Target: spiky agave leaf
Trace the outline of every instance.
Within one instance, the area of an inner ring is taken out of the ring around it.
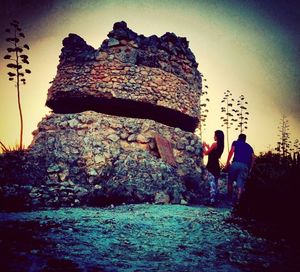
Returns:
[[[8,64],[7,65],[8,68],[16,69],[17,67],[17,65],[13,63],[10,63]]]
[[[9,24],[15,28],[18,26],[16,25],[18,24],[14,23]]]
[[[7,74],[11,77],[17,76],[16,75],[16,74],[12,72],[8,72]]]
[[[22,59],[22,62],[26,64],[29,64],[29,61],[26,59]]]
[[[18,52],[22,53],[23,51],[23,49],[19,47],[17,47],[14,49]]]

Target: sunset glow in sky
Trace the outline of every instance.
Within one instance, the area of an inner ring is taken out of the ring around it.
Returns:
[[[91,46],[97,49],[117,21],[126,21],[129,28],[139,34],[160,36],[167,32],[174,32],[177,36],[186,37],[199,65],[198,69],[207,79],[210,102],[206,129],[203,139],[209,143],[213,141],[213,131],[220,128],[221,104],[223,94],[227,89],[231,91],[236,99],[242,93],[248,102],[249,119],[248,142],[252,144],[257,154],[275,146],[278,139],[278,127],[282,113],[286,115],[289,121],[292,141],[300,137],[300,91],[299,87],[300,71],[300,15],[297,1],[250,0],[246,1],[229,0],[185,1],[170,0],[150,1],[98,1],[94,0],[80,1],[70,0],[46,1],[1,1],[0,10],[0,140],[9,147],[18,143],[19,131],[19,120],[16,91],[13,84],[8,81],[6,63],[3,57],[6,53],[5,30],[12,19],[18,19],[26,36],[26,42],[32,47],[28,53],[32,74],[27,77],[27,85],[22,88],[22,102],[24,118],[24,141],[27,146],[32,142],[31,132],[36,129],[38,122],[51,110],[45,106],[48,87],[55,76],[63,40],[70,33],[75,33],[80,36]],[[230,135],[230,142],[238,136],[233,128]]]

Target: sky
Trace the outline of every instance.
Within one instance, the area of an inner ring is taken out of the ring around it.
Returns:
[[[225,91],[229,89],[235,98],[243,94],[248,103],[249,119],[247,134],[247,140],[254,148],[256,154],[274,148],[278,139],[280,119],[283,114],[287,116],[290,126],[291,140],[300,139],[300,68],[300,3],[296,0],[217,0],[188,0],[184,1],[170,0],[149,1],[93,0],[82,1],[68,0],[16,0],[12,1],[2,0],[0,6],[0,141],[9,147],[18,144],[20,125],[16,89],[8,79],[7,61],[3,60],[8,45],[5,41],[5,30],[13,18],[19,20],[26,36],[26,41],[30,46],[28,53],[32,74],[27,76],[27,83],[21,90],[22,107],[24,118],[24,141],[26,146],[32,142],[32,134],[43,117],[51,111],[45,104],[50,82],[55,77],[63,40],[70,33],[75,33],[80,36],[91,46],[98,49],[116,21],[126,21],[129,28],[138,33],[147,36],[154,34],[161,36],[168,31],[182,37],[186,37],[199,65],[198,69],[207,79],[209,103],[208,110],[207,126],[203,134],[203,140],[211,144],[212,140],[215,129],[221,129],[221,101]],[[231,128],[229,135],[229,143],[238,137],[237,132]]]

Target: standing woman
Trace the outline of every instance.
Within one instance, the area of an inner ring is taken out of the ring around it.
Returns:
[[[216,130],[214,136],[215,143],[214,141],[210,147],[207,143],[203,142],[203,155],[208,155],[208,161],[206,167],[209,172],[214,176],[214,180],[210,183],[210,204],[215,204],[217,192],[218,192],[218,180],[220,176],[220,170],[219,159],[221,156],[223,152],[224,148],[224,135],[223,131],[219,130]]]

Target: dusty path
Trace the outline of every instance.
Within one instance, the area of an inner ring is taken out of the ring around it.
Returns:
[[[249,232],[226,220],[230,214],[227,208],[210,208],[202,206],[195,207],[178,205],[148,205],[144,204],[123,206],[103,209],[97,208],[79,208],[23,213],[0,213],[0,271],[173,271],[300,271],[300,265],[298,260],[299,252],[295,252],[284,240],[276,241],[253,236]]]

